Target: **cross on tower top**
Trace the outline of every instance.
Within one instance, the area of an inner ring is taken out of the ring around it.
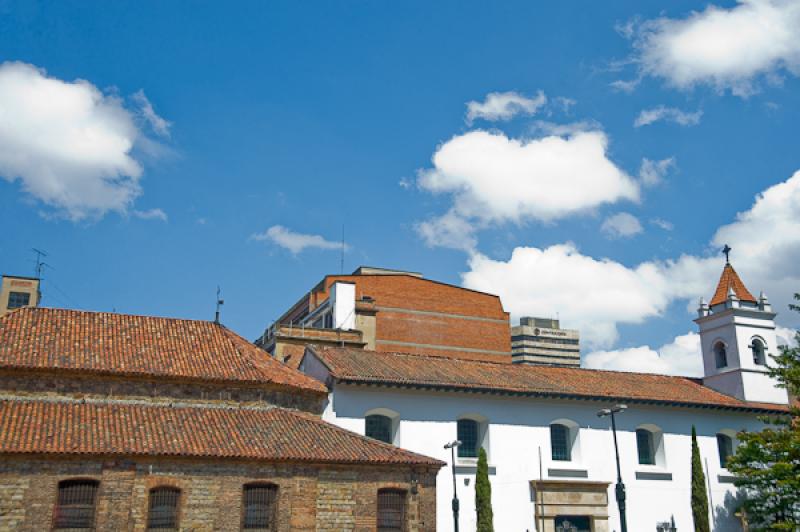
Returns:
[[[722,250],[722,251],[725,255],[726,259],[726,264],[729,264],[729,254],[731,250],[732,252],[732,248],[726,244]]]

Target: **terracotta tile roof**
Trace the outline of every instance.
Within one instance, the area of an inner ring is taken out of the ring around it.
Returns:
[[[212,322],[47,308],[21,308],[0,318],[0,368],[73,370],[86,372],[257,383],[284,386],[300,390],[323,393],[326,389],[316,381],[276,361],[265,352],[223,326]]]
[[[262,409],[154,406],[138,403],[97,403],[73,401],[0,400],[0,453],[75,454],[173,456],[225,458],[323,463],[407,464],[441,467],[440,461],[367,438],[325,422],[313,415],[280,408]]]
[[[438,388],[442,389],[555,397],[633,401],[703,407],[743,409],[786,412],[786,406],[747,403],[702,385],[698,380],[684,377],[584,369],[578,368],[504,364],[399,353],[390,353],[341,348],[312,348],[338,381],[358,383]]]
[[[711,306],[723,303],[727,300],[728,291],[732,287],[737,297],[742,301],[757,303],[756,299],[748,290],[730,263],[725,265],[715,292],[709,304]]]

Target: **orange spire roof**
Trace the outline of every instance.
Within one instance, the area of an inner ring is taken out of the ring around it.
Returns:
[[[723,303],[727,300],[729,290],[732,289],[738,298],[742,301],[757,303],[756,299],[748,290],[730,263],[726,263],[720,278],[718,285],[709,305],[712,306]]]

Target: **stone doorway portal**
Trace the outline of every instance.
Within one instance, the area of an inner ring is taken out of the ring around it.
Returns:
[[[584,481],[545,480],[530,482],[534,492],[535,512],[535,530],[542,532],[608,532],[608,482]]]

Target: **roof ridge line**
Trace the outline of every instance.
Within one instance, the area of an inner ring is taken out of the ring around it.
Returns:
[[[205,403],[191,403],[183,400],[156,402],[146,399],[131,399],[101,398],[95,397],[77,398],[62,396],[23,396],[0,393],[0,401],[8,401],[38,403],[69,404],[84,404],[113,406],[120,405],[140,406],[156,408],[179,409],[198,409],[233,410],[267,411],[275,409],[290,409],[270,404],[258,405],[226,404],[209,402]]]

